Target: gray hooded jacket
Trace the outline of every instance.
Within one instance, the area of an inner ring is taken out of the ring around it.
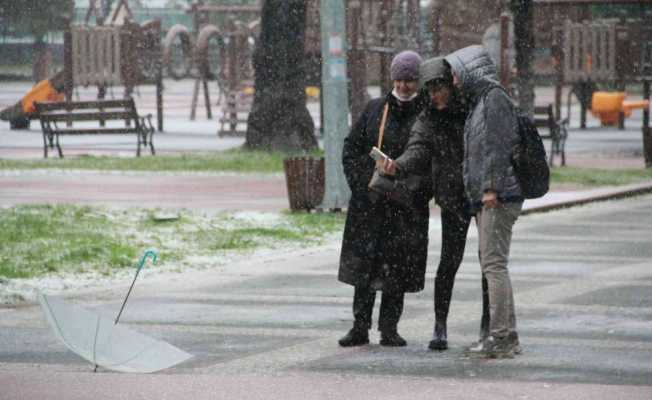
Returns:
[[[470,111],[464,127],[464,152],[463,175],[466,195],[471,205],[471,211],[475,212],[480,208],[483,193],[490,190],[495,191],[500,201],[505,202],[523,201],[522,193],[511,162],[513,149],[519,143],[516,110],[512,101],[496,79],[496,68],[483,46],[475,45],[455,51],[445,58],[460,81],[462,92],[470,106]]]

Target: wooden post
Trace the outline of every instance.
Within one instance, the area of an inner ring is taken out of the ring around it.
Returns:
[[[434,55],[439,55],[441,52],[441,20],[440,16],[441,12],[438,1],[431,1],[431,13],[430,18],[432,34],[432,50]]]
[[[229,87],[229,94],[226,105],[230,110],[229,114],[230,124],[230,130],[233,134],[237,129],[237,94],[239,78],[238,73],[238,31],[235,23],[232,18],[229,22],[229,34],[230,38],[229,43],[229,55],[228,59],[229,79],[228,85]]]
[[[420,9],[419,0],[407,0],[407,12],[408,30],[408,34],[410,38],[410,45],[415,46],[414,50],[421,52],[420,17]]]
[[[564,81],[564,67],[563,36],[564,34],[562,29],[559,29],[554,32],[555,35],[553,48],[553,60],[555,72],[555,117],[558,121],[561,120],[561,113],[562,93]],[[566,118],[570,118],[570,114]]]
[[[351,85],[351,113],[352,121],[356,121],[363,110],[368,98],[367,91],[367,81],[366,76],[367,72],[366,65],[366,54],[364,50],[360,49],[360,22],[362,18],[362,10],[360,0],[349,0],[347,10],[347,29],[350,46],[350,50],[347,54],[349,69],[348,68]]]
[[[162,132],[164,128],[163,119],[163,91],[164,89],[163,84],[162,61],[159,57],[157,69],[156,88],[157,114],[157,128],[159,132]]]
[[[212,113],[210,101],[209,89],[208,84],[208,80],[204,77],[202,80],[204,95],[205,106],[207,115],[207,119],[212,119]]]
[[[624,111],[621,109],[619,112],[618,125],[618,129],[620,130],[624,130],[625,128],[625,118]],[[626,93],[626,85],[624,81],[620,81],[618,85],[618,90],[622,91],[622,92]]]
[[[510,18],[508,14],[504,13],[500,15],[500,83],[507,91],[511,93],[509,89],[510,68],[509,51],[509,28]]]
[[[643,83],[643,96],[644,100],[650,100],[650,83],[647,79]],[[650,114],[649,107],[645,107],[643,111],[643,117],[642,122],[643,126],[648,127],[649,127],[650,118]]]
[[[196,78],[194,83],[192,99],[191,100],[191,107],[190,120],[193,121],[196,119],[196,109],[198,101],[198,97],[200,81],[200,78]]]
[[[106,85],[102,84],[99,84],[98,87],[98,97],[97,95],[98,100],[104,100],[106,97]],[[106,123],[106,121],[102,118],[101,114],[103,110],[101,108],[99,109],[100,113],[100,117],[99,124],[101,127],[105,127]]]
[[[74,84],[73,77],[73,65],[72,42],[72,33],[70,23],[66,23],[66,27],[64,33],[64,93],[67,102],[72,101],[73,88]]]
[[[379,22],[379,27],[378,31],[381,36],[381,47],[390,47],[391,43],[389,35],[389,21],[391,14],[392,0],[383,0],[381,7]],[[391,56],[384,52],[380,52],[380,74],[379,78],[381,90],[381,96],[388,92],[392,86],[390,82],[390,70]]]
[[[164,121],[163,123],[164,116],[163,93],[164,89],[163,82],[163,59],[161,37],[161,19],[156,19],[157,23],[156,34],[153,38],[155,45],[152,46],[156,49],[156,79],[155,83],[156,87],[156,96],[157,118],[157,128],[158,132],[162,132],[164,128]]]
[[[643,151],[645,160],[645,164],[647,168],[652,168],[652,130],[650,126],[650,115],[649,106],[644,109],[643,114],[643,125],[642,129],[643,139]],[[648,79],[643,82],[643,96],[645,100],[650,100],[650,83]]]
[[[534,106],[534,77],[532,69],[532,63],[534,44],[534,17],[533,13],[534,7],[532,1],[520,0],[511,3],[514,20],[514,27],[515,61],[517,72],[516,78],[518,87],[518,102],[521,109],[528,112],[528,114],[532,114]]]
[[[66,102],[71,102],[73,93],[74,82],[73,73],[73,56],[71,22],[67,18],[65,22],[64,39],[64,93]],[[65,122],[68,127],[72,127],[72,120],[69,119]]]
[[[580,129],[586,129],[587,109],[586,93],[588,84],[582,81],[579,85],[581,93],[580,102]]]

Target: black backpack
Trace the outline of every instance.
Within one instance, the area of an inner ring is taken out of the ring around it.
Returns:
[[[528,115],[517,108],[516,110],[518,127],[517,128],[520,139],[520,144],[515,147],[512,158],[512,163],[524,197],[527,199],[532,199],[544,196],[549,191],[550,171],[548,165],[546,153],[542,140],[533,121]]]

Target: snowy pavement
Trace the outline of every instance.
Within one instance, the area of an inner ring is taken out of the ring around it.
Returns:
[[[17,399],[153,398],[234,399],[349,399],[355,396],[372,396],[379,399],[571,399],[576,400],[649,399],[652,394],[652,332],[649,328],[652,317],[652,273],[650,268],[652,227],[648,222],[651,195],[522,217],[516,223],[509,267],[515,291],[519,332],[524,352],[512,360],[483,360],[466,357],[464,348],[476,338],[480,315],[480,273],[477,261],[477,238],[472,227],[464,261],[456,279],[449,324],[450,350],[441,353],[427,350],[433,322],[432,303],[435,262],[429,262],[425,291],[408,295],[399,330],[409,343],[406,348],[385,348],[377,345],[378,335],[373,330],[370,345],[349,349],[340,348],[336,341],[351,325],[351,287],[337,282],[338,247],[330,245],[235,261],[217,269],[165,275],[145,275],[136,287],[120,322],[134,330],[164,340],[194,355],[193,360],[153,375],[116,374],[101,370],[94,374],[90,365],[68,351],[52,334],[36,304],[13,308],[0,308],[0,384],[4,388],[0,398]],[[67,299],[109,318],[114,315],[129,284],[128,279],[120,287],[71,294]],[[439,240],[434,235],[429,247],[431,259],[438,260]]]

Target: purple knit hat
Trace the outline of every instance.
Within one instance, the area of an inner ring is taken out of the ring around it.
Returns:
[[[390,71],[390,76],[392,80],[419,80],[419,67],[422,61],[421,56],[417,53],[410,50],[399,52],[392,60]]]

